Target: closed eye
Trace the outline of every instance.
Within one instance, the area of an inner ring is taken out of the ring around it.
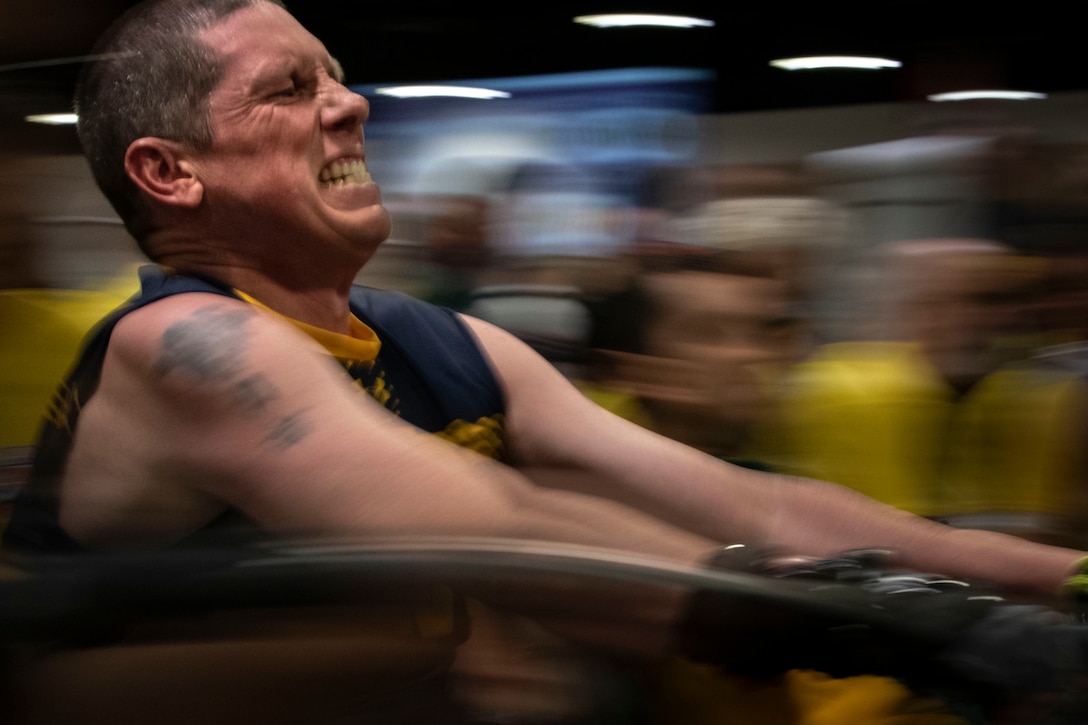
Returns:
[[[292,99],[311,94],[316,81],[293,76],[289,83],[285,84],[271,94],[271,98],[286,99]]]

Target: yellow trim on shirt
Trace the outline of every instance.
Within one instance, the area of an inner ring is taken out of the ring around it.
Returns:
[[[364,362],[371,362],[375,360],[380,349],[381,343],[376,333],[368,326],[352,314],[349,320],[350,334],[339,333],[305,323],[279,313],[243,292],[234,290],[240,298],[258,308],[276,315],[288,322],[323,346],[330,354],[341,360]]]

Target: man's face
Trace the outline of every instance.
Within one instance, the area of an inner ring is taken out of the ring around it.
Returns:
[[[364,262],[389,232],[390,224],[379,190],[366,170],[362,126],[370,111],[366,100],[341,85],[341,71],[322,44],[280,7],[265,3],[239,10],[201,34],[202,40],[221,57],[223,76],[209,98],[213,138],[212,150],[196,156],[198,175],[204,186],[204,202],[221,232],[260,241],[263,249],[276,250],[278,243],[336,250]]]
[[[796,326],[787,315],[785,285],[774,280],[705,272],[676,272],[653,275],[646,280],[646,289],[655,312],[645,332],[648,355],[642,357],[643,369],[637,374],[640,379],[634,387],[661,432],[705,450],[723,453],[743,439],[770,411],[773,400],[770,386],[783,367],[795,361],[800,353]]]

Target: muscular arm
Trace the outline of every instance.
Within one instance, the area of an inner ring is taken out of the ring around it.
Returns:
[[[224,505],[238,508],[269,532],[350,536],[453,535],[512,537],[611,547],[689,562],[699,560],[713,543],[618,503],[578,493],[541,489],[512,469],[424,433],[393,416],[353,384],[320,348],[292,327],[233,299],[194,293],[169,298],[130,314],[115,329],[98,391],[84,411],[62,496],[62,522],[78,538],[91,543],[168,540],[185,534]],[[156,518],[144,514],[159,510],[167,512]]]
[[[999,534],[953,529],[900,511],[830,483],[762,473],[733,466],[628,423],[593,405],[522,344],[481,321],[467,320],[497,367],[508,394],[508,425],[515,464],[539,484],[589,493],[625,502],[656,517],[719,542],[775,545],[789,552],[828,557],[849,548],[879,546],[897,550],[902,565],[919,570],[985,580],[1046,595],[1053,594],[1082,553],[1066,549],[1042,546]]]

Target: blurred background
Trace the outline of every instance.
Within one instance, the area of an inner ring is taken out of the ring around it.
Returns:
[[[1088,396],[1088,83],[1081,54],[1084,33],[1067,4],[1037,2],[1008,11],[968,3],[912,2],[865,9],[846,5],[585,0],[508,4],[288,0],[289,9],[340,59],[350,85],[371,100],[366,156],[393,217],[393,235],[359,277],[361,283],[398,290],[491,320],[527,340],[599,405],[739,465],[835,480],[907,510],[953,523],[1085,547],[1088,516]],[[134,291],[140,255],[90,178],[70,123],[43,123],[31,117],[69,112],[74,79],[94,40],[132,1],[4,0],[0,4],[0,515],[25,478],[40,417],[86,330]],[[70,652],[38,669],[3,661],[46,723],[68,720],[52,711],[123,713],[133,722],[218,722],[192,709],[206,701],[227,722],[340,722],[374,694],[358,685],[432,669],[449,656],[444,636],[407,648],[402,634],[379,617],[375,633],[342,601],[306,619],[277,609],[271,584],[262,615],[206,620],[221,639],[181,626],[159,640],[195,644],[197,650],[137,647],[101,661]],[[472,611],[475,647],[461,647],[454,674],[475,722],[651,722],[645,701],[657,700],[665,722],[796,722],[777,711],[793,707],[779,689],[700,701],[707,674],[683,668],[651,680],[599,664],[527,622]],[[590,569],[561,550],[551,568],[534,568],[531,556],[492,579],[494,560],[457,549],[448,561],[425,544],[421,560],[409,559],[403,577],[431,581],[437,555],[443,577],[490,578],[594,632],[613,632],[616,607],[573,585],[572,571],[617,599],[633,601],[672,581],[654,569],[627,571],[610,557]],[[591,27],[573,18],[603,12],[667,13],[697,18],[695,27]],[[785,70],[770,61],[811,55],[885,58],[882,68]],[[116,593],[126,607],[159,587],[163,603],[179,594],[160,577]],[[485,97],[390,95],[397,86],[475,88]],[[53,597],[79,610],[80,597],[30,591],[28,613]],[[542,600],[536,582],[554,571],[567,587]],[[425,709],[446,698],[411,689],[401,698]],[[987,90],[990,97],[942,102],[938,93]],[[279,680],[245,679],[255,661],[282,675]],[[88,608],[77,622],[94,634],[102,609]],[[117,682],[129,693],[149,692],[144,704],[114,697]],[[439,722],[428,714],[389,722]],[[57,682],[68,684],[68,701],[53,694]],[[412,708],[376,701],[398,715]]]
[[[349,85],[371,99],[367,162],[394,217],[393,235],[358,281],[403,291],[495,321],[531,343],[603,406],[721,457],[747,465],[830,478],[925,515],[1044,538],[1076,539],[1083,510],[1083,401],[1088,205],[1088,87],[1079,53],[1083,36],[1062,5],[1042,2],[1009,14],[952,3],[912,3],[877,13],[821,5],[785,9],[769,4],[558,2],[497,7],[492,3],[374,3],[310,0],[287,5],[344,65]],[[89,177],[71,125],[30,122],[28,116],[69,112],[73,79],[95,38],[131,1],[5,0],[0,11],[0,488],[9,496],[22,479],[40,412],[87,326],[133,291],[140,255]],[[591,27],[573,18],[605,12],[667,13],[700,19],[694,27]],[[784,70],[770,61],[813,54],[894,60],[880,69]],[[483,89],[487,98],[389,96],[391,87],[425,85]],[[1026,92],[1026,97],[941,101],[937,93],[977,91]]]

